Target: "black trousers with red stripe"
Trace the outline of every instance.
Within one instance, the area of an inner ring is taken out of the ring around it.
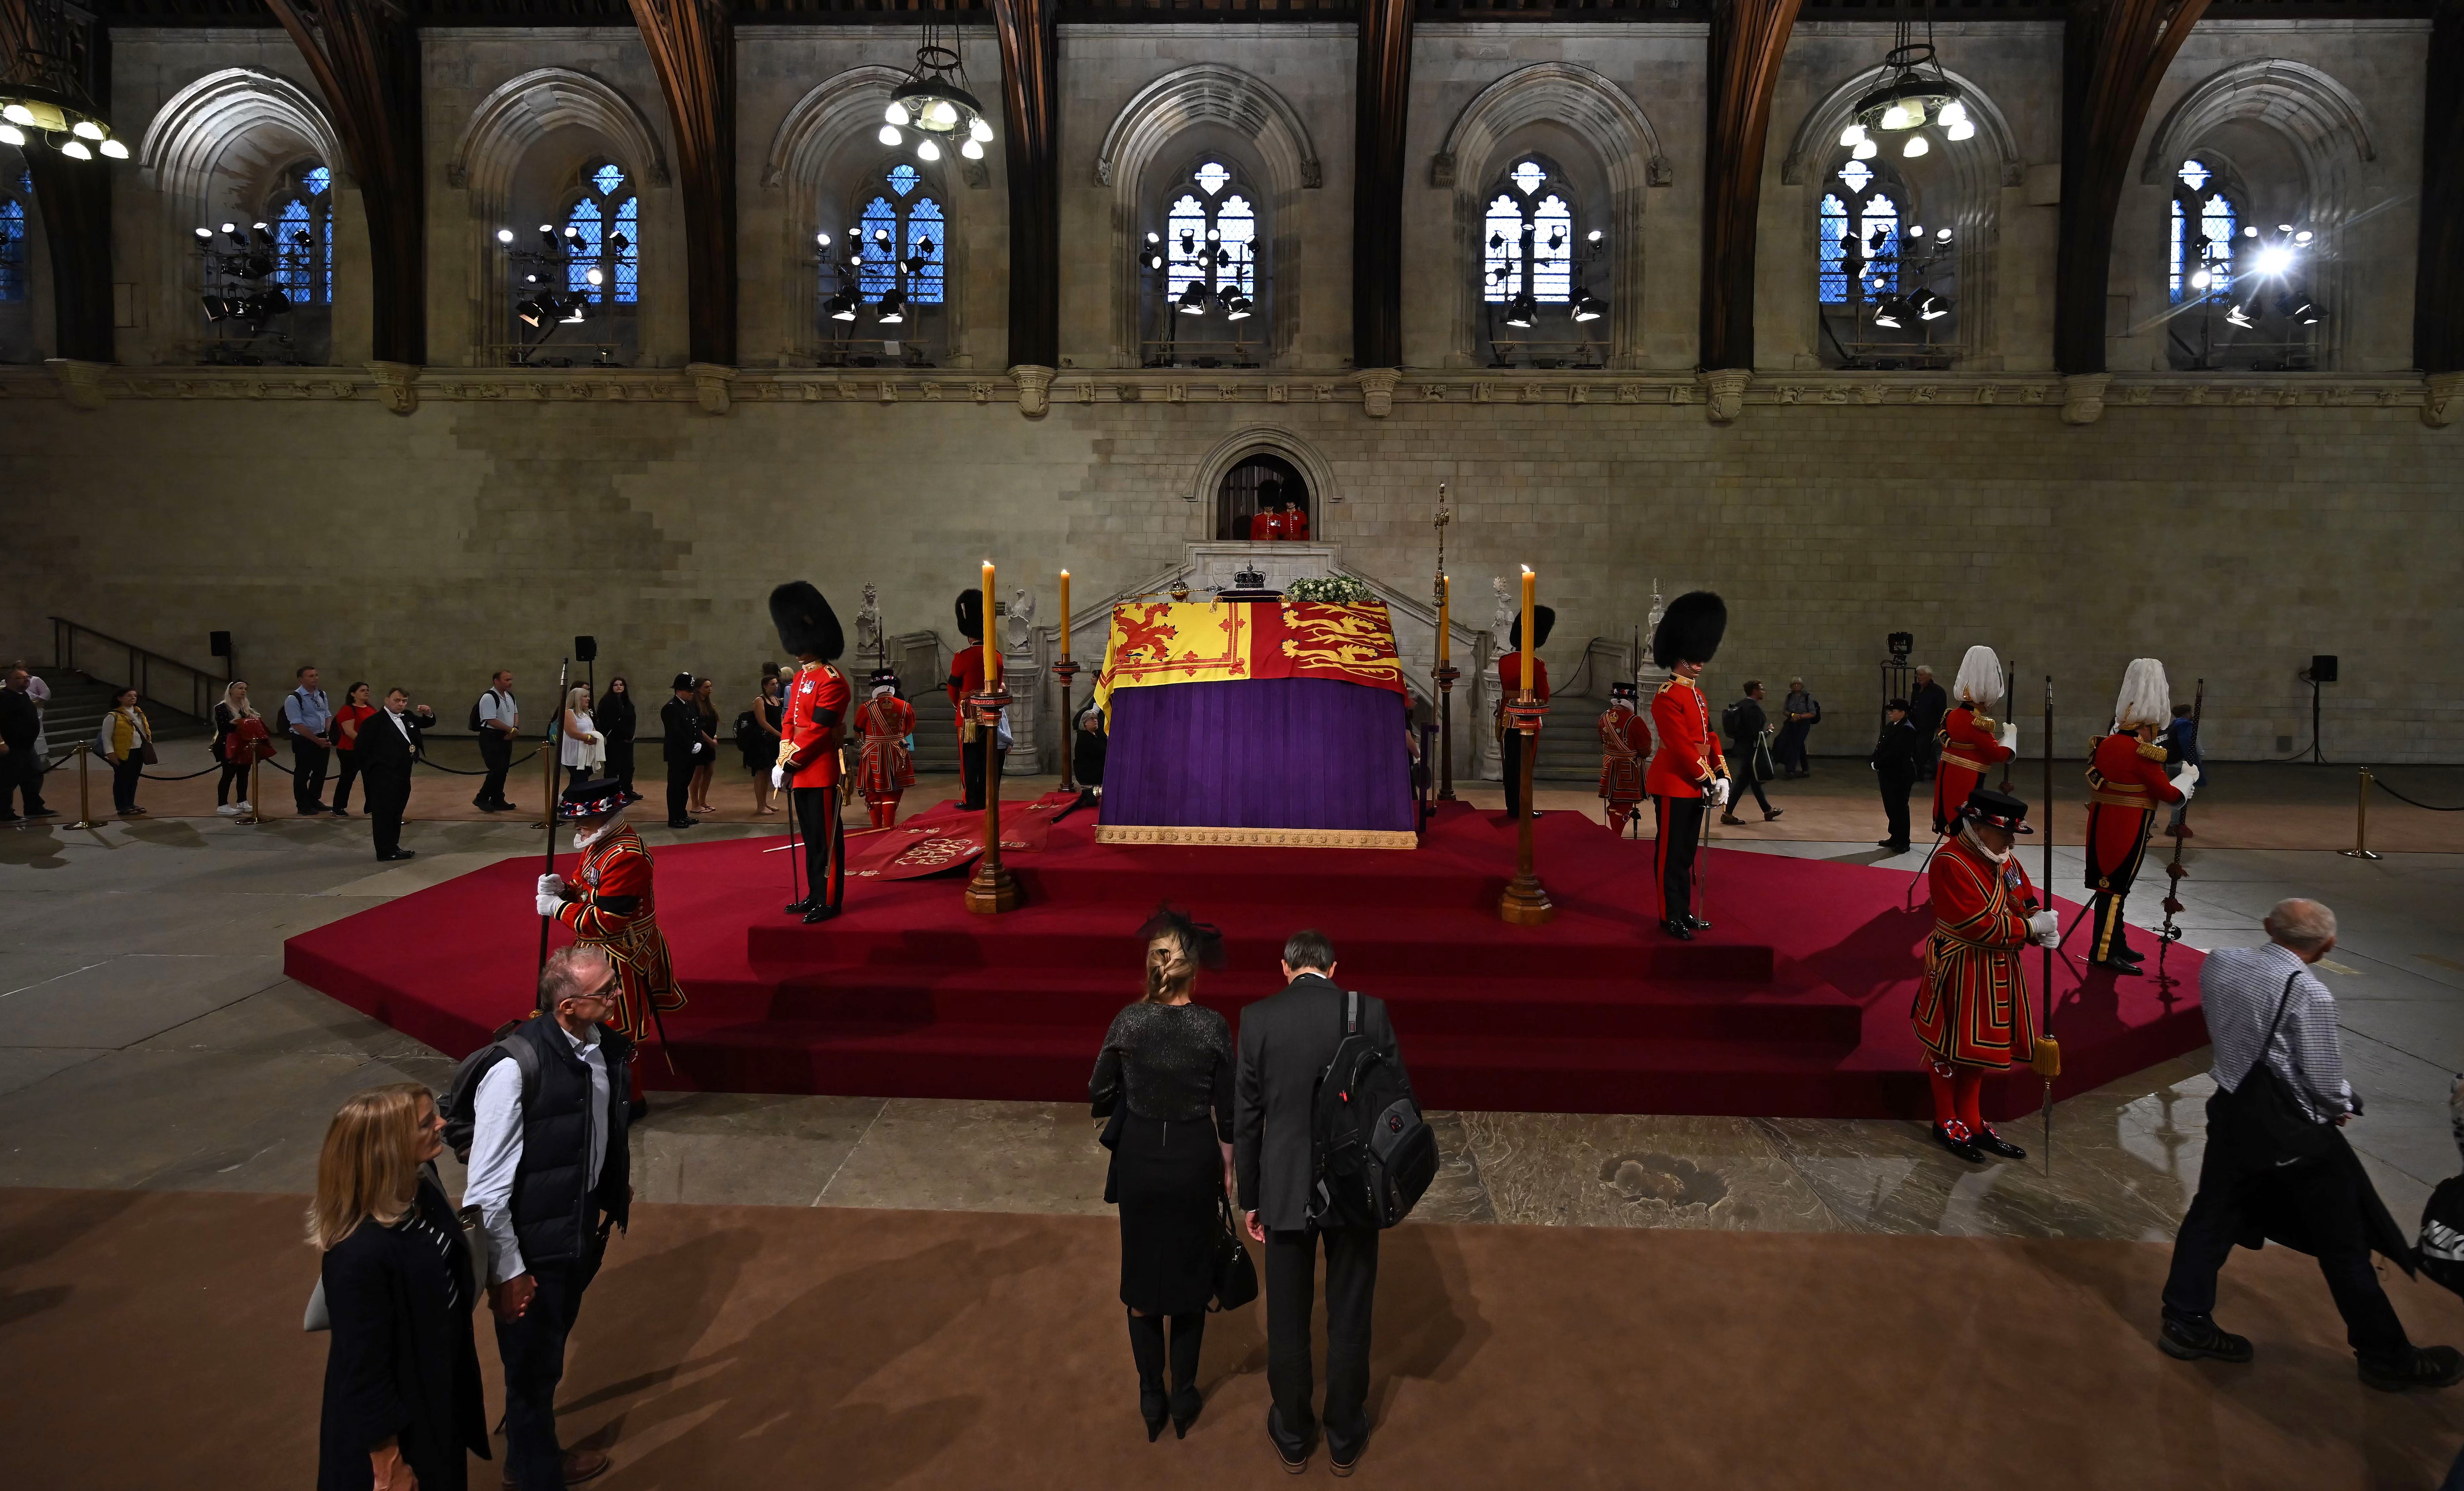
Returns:
[[[844,830],[841,817],[839,787],[834,783],[823,788],[792,788],[790,794],[798,828],[803,839],[807,905],[840,909],[844,894]]]
[[[1654,855],[1655,868],[1661,891],[1663,920],[1676,921],[1690,915],[1693,908],[1694,868],[1707,800],[1697,795],[1679,797],[1654,794],[1657,832]]]

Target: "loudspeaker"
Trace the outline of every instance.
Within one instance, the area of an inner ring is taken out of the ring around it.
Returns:
[[[1911,633],[1903,631],[1888,634],[1886,645],[1894,663],[1904,663],[1913,651],[1913,637]]]
[[[209,632],[209,654],[216,657],[231,657],[231,633],[227,630],[215,630]]]
[[[2321,683],[2338,682],[2338,655],[2321,654],[2312,656],[2309,673],[2311,681]]]
[[[595,637],[586,635],[577,635],[574,639],[575,659],[585,664],[595,662],[596,654],[596,646]]]

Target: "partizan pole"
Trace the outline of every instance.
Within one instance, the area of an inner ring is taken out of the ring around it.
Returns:
[[[2169,988],[2164,963],[2171,943],[2179,939],[2181,932],[2175,919],[2184,908],[2178,897],[2178,884],[2187,872],[2182,865],[2187,836],[2176,832],[2174,845],[2167,868],[2167,892],[2163,904],[2166,919],[2161,934],[2159,956],[2159,991]],[[2197,681],[2192,714],[2192,740],[2195,745],[2203,711],[2204,682],[2203,677]],[[2185,803],[2183,827],[2187,828],[2187,803]]]
[[[2054,855],[2054,695],[2052,675],[2045,676],[2042,760],[2044,819],[2041,868],[2042,891],[2046,908],[2053,910]],[[2040,1042],[2053,1052],[2052,1073],[2038,1069],[2043,1079],[2043,1141],[2046,1173],[2051,1176],[2051,1119],[2053,1104],[2053,1077],[2058,1074],[2058,1046],[2051,1038],[2050,1025],[2054,1008],[2053,986],[2055,945],[2047,942],[2042,951],[2042,999],[2043,1017],[2039,1026]]]
[[[561,735],[565,697],[569,687],[569,659],[561,659],[559,686],[551,722],[542,749],[552,761],[556,758]],[[543,874],[554,874],[555,844],[558,804],[552,792],[542,816],[546,824]],[[549,953],[550,926],[553,916],[541,914],[539,948],[539,966],[542,971]],[[550,783],[555,781],[551,767]]]

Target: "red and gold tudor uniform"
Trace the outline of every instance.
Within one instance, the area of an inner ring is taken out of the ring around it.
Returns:
[[[1980,822],[2016,834],[2027,833],[2024,802],[1998,791],[1973,792],[1951,821],[1951,837],[1932,854],[1926,872],[1935,924],[1926,943],[1923,979],[1910,1012],[1912,1027],[1929,1058],[1937,1141],[1966,1160],[1981,1160],[1987,1152],[2022,1159],[2025,1151],[2000,1138],[1981,1115],[1981,1083],[1987,1071],[2004,1071],[2052,1054],[2051,1042],[2039,1040],[2024,974],[2022,950],[2053,928],[2014,849],[1996,859],[1966,825]]]
[[[874,828],[894,825],[899,800],[914,780],[912,756],[905,742],[916,727],[913,707],[895,693],[896,674],[883,670],[872,675],[873,696],[856,711],[856,723],[861,741],[855,784],[866,800]]]
[[[574,931],[577,942],[604,949],[618,975],[611,1011],[605,1022],[638,1045],[647,1042],[654,1032],[652,1010],[669,1013],[684,1006],[687,998],[673,975],[669,947],[657,923],[653,859],[630,824],[620,823],[588,846],[575,874],[562,888],[558,918]],[[605,784],[615,793],[609,812],[621,810],[624,800],[621,782],[612,779]]]
[[[1596,729],[1603,752],[1597,795],[1606,802],[1606,821],[1613,833],[1621,833],[1644,795],[1644,763],[1653,747],[1649,725],[1635,709],[1636,686],[1623,681],[1612,684],[1612,706],[1597,718]]]
[[[2144,858],[2156,804],[2179,802],[2185,796],[2166,775],[2167,750],[2150,739],[2151,726],[2117,731],[2095,742],[2087,774],[2089,793],[2085,846],[2085,888],[2092,892],[2090,961],[2126,971],[2140,956],[2127,943],[2123,922],[2123,905]]]
[[[810,584],[799,581],[781,585],[771,595],[771,611],[782,647],[801,661],[787,690],[777,765],[783,785],[788,788],[795,825],[803,838],[805,890],[786,910],[811,923],[836,916],[843,902],[845,884],[844,830],[840,810],[841,752],[852,699],[849,682],[832,663],[844,650],[844,632],[825,597]]]
[[[2013,760],[2014,751],[2000,744],[2000,724],[1965,699],[1946,715],[1937,735],[1940,753],[1934,786],[1932,816],[1934,833],[1944,834],[1968,800],[1992,768]]]

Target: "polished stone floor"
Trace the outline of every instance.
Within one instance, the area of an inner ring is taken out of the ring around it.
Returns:
[[[412,823],[405,840],[422,858],[384,869],[369,861],[364,825],[310,819],[242,827],[224,820],[161,818],[79,831],[53,825],[0,830],[0,1185],[305,1192],[326,1119],[347,1093],[391,1080],[446,1081],[450,1059],[280,976],[281,938],[507,855],[536,851],[530,831],[508,822]],[[1463,1112],[1436,1115],[1448,1168],[1418,1215],[1424,1219],[1518,1224],[2157,1239],[2169,1237],[2197,1173],[2209,1085],[2203,1052],[2057,1106],[2050,1177],[2039,1163],[1964,1167],[1929,1146],[1921,1123]],[[1101,1213],[1102,1155],[1081,1105],[700,1095],[663,1100],[644,1128],[635,1164],[638,1193],[655,1200],[1043,1213]],[[2283,894],[2315,894],[2338,909],[2346,939],[2321,970],[2340,998],[2346,1066],[2369,1111],[2347,1130],[2396,1216],[2414,1217],[2434,1182],[2458,1169],[2444,1105],[2464,1061],[2464,855],[2414,853],[2368,863],[2314,851],[2192,849],[2186,938],[2199,948],[2256,942],[2258,915]],[[1881,852],[1865,844],[1790,842],[1739,846],[1873,864]],[[2041,1127],[2032,1118],[2007,1128],[2036,1150]],[[2056,852],[2063,882],[2077,875],[2076,849]],[[769,830],[713,826],[693,837]]]

